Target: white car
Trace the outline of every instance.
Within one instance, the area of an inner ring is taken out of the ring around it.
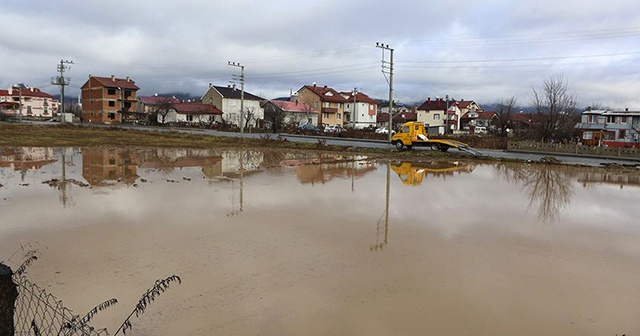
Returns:
[[[324,128],[324,132],[327,133],[339,133],[345,130],[340,126],[338,125],[329,125]]]
[[[389,134],[389,132],[388,127],[380,127],[375,130],[376,135],[377,134]],[[392,130],[392,134],[394,134],[397,132],[393,131]]]

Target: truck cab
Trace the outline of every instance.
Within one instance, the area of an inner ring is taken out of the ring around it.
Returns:
[[[427,132],[424,123],[420,122],[408,122],[403,124],[400,130],[396,134],[392,136],[392,143],[396,148],[401,149],[404,147],[411,149],[414,143],[418,143],[428,141]]]

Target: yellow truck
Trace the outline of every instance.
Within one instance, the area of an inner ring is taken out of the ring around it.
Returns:
[[[398,150],[402,150],[403,148],[412,149],[414,146],[429,147],[433,150],[446,151],[450,148],[453,148],[470,153],[474,155],[479,155],[478,151],[470,147],[466,144],[455,140],[447,139],[429,139],[425,126],[423,122],[408,122],[403,124],[401,130],[392,136],[392,143]]]

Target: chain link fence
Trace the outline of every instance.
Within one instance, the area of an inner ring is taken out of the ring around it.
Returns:
[[[67,335],[71,336],[82,335],[109,335],[106,329],[95,329],[88,325],[80,325],[74,319],[74,315],[72,311],[65,307],[61,301],[38,286],[30,281],[23,275],[14,274],[13,280],[17,286],[18,296],[15,303],[14,320],[14,325],[15,335],[31,335],[35,336],[54,335]]]

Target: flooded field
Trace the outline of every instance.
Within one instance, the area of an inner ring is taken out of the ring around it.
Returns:
[[[117,298],[119,303],[97,314],[90,325],[108,329],[112,335],[154,281],[175,274],[182,278],[152,302],[140,318],[133,318],[131,335],[599,335],[640,335],[640,172],[523,164],[477,164],[462,161],[382,162],[359,156],[297,152],[237,150],[86,148],[0,148],[0,259],[15,270],[31,252],[39,258],[27,268],[26,277],[81,315],[107,299]]]

